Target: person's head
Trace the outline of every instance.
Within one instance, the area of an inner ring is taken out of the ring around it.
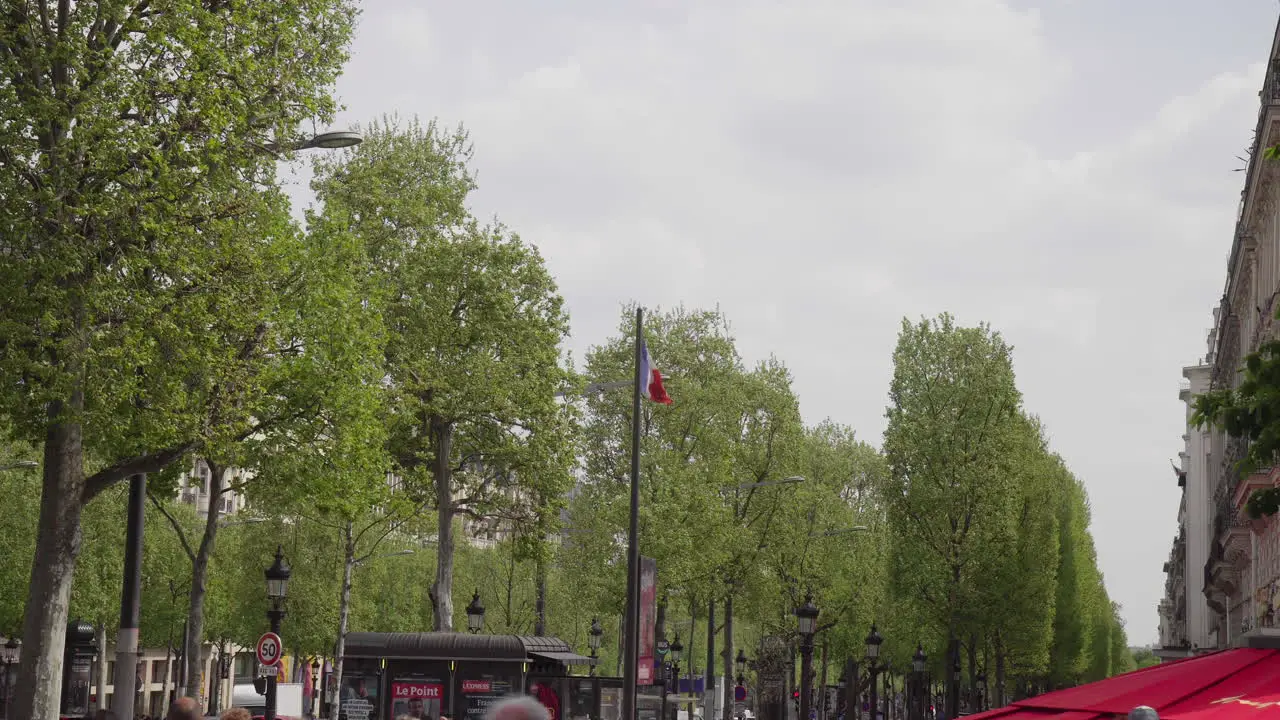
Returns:
[[[408,701],[408,708],[410,713],[415,713],[420,716],[424,708],[424,700],[417,698],[413,698]]]
[[[1130,711],[1127,716],[1128,720],[1159,720],[1159,716],[1156,710],[1148,706],[1137,706]]]
[[[187,697],[181,697],[174,701],[168,710],[167,720],[203,720],[203,714],[199,705],[193,698]]]
[[[220,714],[220,720],[252,720],[251,714],[247,709],[241,708],[229,708]]]
[[[510,696],[491,706],[486,716],[486,720],[550,720],[549,712],[541,703],[531,697],[523,695]]]

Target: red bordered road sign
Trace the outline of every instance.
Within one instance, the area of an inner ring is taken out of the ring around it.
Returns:
[[[280,661],[282,654],[282,640],[277,634],[269,632],[262,635],[257,642],[255,649],[256,658],[259,664],[267,666],[274,666]]]

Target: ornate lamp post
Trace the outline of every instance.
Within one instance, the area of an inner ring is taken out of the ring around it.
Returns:
[[[473,594],[473,599],[467,607],[466,612],[468,620],[468,629],[470,633],[475,634],[483,630],[485,609],[476,590]]]
[[[986,709],[987,678],[985,672],[979,672],[975,678],[975,682],[977,694],[975,712],[981,712]]]
[[[919,642],[917,649],[912,659],[912,668],[913,672],[911,700],[910,704],[912,716],[909,720],[924,720],[927,685],[925,675],[927,663],[927,656]]]
[[[675,633],[674,639],[669,648],[669,655],[672,665],[672,675],[675,681],[676,694],[679,694],[680,664],[682,659],[683,645],[679,638],[679,634]]]
[[[310,702],[313,718],[319,715],[319,707],[318,702],[320,694],[319,684],[321,665],[320,659],[316,657],[311,665],[311,693]]]
[[[745,686],[745,671],[748,660],[744,653],[743,649],[739,648],[738,653],[735,659],[735,665],[737,674],[736,681],[739,686]]]
[[[800,705],[800,720],[809,720],[810,714],[812,675],[813,636],[816,631],[817,619],[819,612],[818,608],[813,604],[811,595],[806,595],[805,602],[795,610],[801,642],[802,665],[801,674]]]
[[[594,660],[598,661],[598,651],[600,647],[603,630],[598,618],[592,618],[591,625],[588,634],[588,643],[590,650],[590,657]],[[596,665],[594,662],[590,669],[590,674],[594,675],[596,671]]]
[[[868,665],[870,698],[869,705],[871,720],[877,720],[878,710],[878,696],[877,677],[880,669],[877,663],[881,646],[883,639],[878,632],[874,623],[869,634],[865,640]]]
[[[270,623],[272,633],[280,634],[282,621],[286,615],[285,604],[291,571],[283,555],[282,546],[278,545],[273,564],[264,573],[267,584],[267,591],[270,607],[267,613]],[[265,720],[276,720],[278,675],[274,674],[267,677],[265,704]],[[276,668],[278,673],[279,664],[277,662]]]

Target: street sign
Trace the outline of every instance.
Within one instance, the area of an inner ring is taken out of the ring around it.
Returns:
[[[740,703],[745,701],[747,696],[747,689],[742,685],[737,685],[734,690],[734,701]]]
[[[261,665],[268,666],[274,666],[280,661],[282,654],[282,640],[278,635],[272,632],[269,632],[262,635],[259,639],[255,648],[255,652],[257,660]]]
[[[659,656],[665,657],[669,652],[670,646],[666,638],[658,641],[656,647],[656,651]]]
[[[258,677],[278,677],[279,665],[259,665],[258,672]]]

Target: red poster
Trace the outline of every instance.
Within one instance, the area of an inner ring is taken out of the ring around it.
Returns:
[[[392,684],[392,697],[399,699],[440,699],[443,695],[443,686],[438,684],[397,682]]]
[[[654,682],[656,608],[656,559],[643,557],[640,560],[639,607],[639,650],[637,683],[641,685],[650,685]]]

